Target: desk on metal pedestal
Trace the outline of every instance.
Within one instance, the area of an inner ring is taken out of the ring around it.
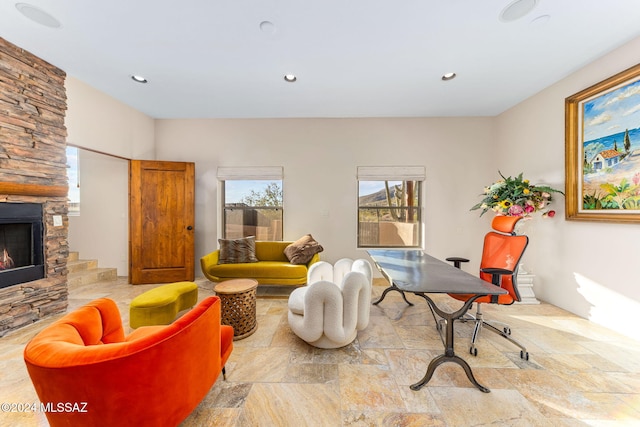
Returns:
[[[481,296],[505,294],[507,291],[418,250],[367,250],[378,270],[383,274],[390,284],[381,297],[375,304],[379,303],[389,291],[394,290],[400,292],[404,298],[404,292],[409,292],[421,297],[426,300],[432,311],[436,313],[446,321],[446,328],[444,340],[445,352],[431,361],[423,378],[417,383],[409,387],[414,390],[419,390],[430,380],[436,368],[444,362],[454,362],[462,367],[470,381],[479,389],[484,392],[491,391],[477,382],[468,363],[454,352],[454,321],[464,315],[475,300]],[[457,294],[470,294],[475,295],[467,300],[459,310],[448,312],[443,310],[427,295],[436,293]]]

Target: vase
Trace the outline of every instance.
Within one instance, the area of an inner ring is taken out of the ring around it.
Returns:
[[[528,217],[529,218],[525,217],[516,223],[514,229],[514,233],[517,235],[527,235],[531,230],[532,225],[530,223],[532,222],[532,218]]]

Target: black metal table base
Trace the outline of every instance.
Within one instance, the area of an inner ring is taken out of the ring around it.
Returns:
[[[482,280],[418,250],[367,250],[374,262],[376,267],[389,282],[391,286],[385,289],[380,298],[372,304],[379,304],[390,290],[400,292],[407,304],[412,305],[406,298],[405,293],[411,293],[425,299],[433,315],[445,349],[444,354],[437,356],[431,361],[423,378],[418,382],[409,387],[413,390],[419,390],[430,381],[437,367],[443,363],[450,362],[456,363],[462,367],[471,383],[483,392],[487,393],[491,391],[476,380],[468,363],[454,352],[454,323],[467,313],[472,304],[480,297],[488,295],[498,295],[505,294],[506,290]],[[457,310],[446,312],[438,307],[428,294],[453,294],[474,295]],[[441,321],[447,325],[443,328]]]
[[[426,373],[420,381],[410,386],[412,390],[418,390],[428,383],[437,367],[443,363],[448,362],[456,363],[462,367],[471,383],[483,392],[488,393],[491,391],[479,383],[475,378],[468,363],[463,359],[455,354],[454,349],[454,321],[464,315],[475,300],[482,295],[478,295],[466,301],[460,309],[454,312],[445,312],[438,308],[433,300],[423,293],[416,293],[415,294],[425,299],[433,312],[435,312],[446,321],[445,342],[444,340],[445,349],[445,353],[433,359],[429,365]]]
[[[408,301],[406,297],[405,292],[399,288],[398,288],[394,282],[391,282],[391,285],[384,290],[382,294],[378,300],[371,304],[376,305],[380,303],[386,296],[390,291],[395,291],[399,292],[402,296],[404,300],[408,305],[413,306],[414,304]]]

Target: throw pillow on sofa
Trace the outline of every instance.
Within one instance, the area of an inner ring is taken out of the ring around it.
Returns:
[[[323,248],[309,233],[289,245],[284,249],[284,253],[291,264],[306,264],[312,259],[315,254],[323,251]]]
[[[219,255],[218,264],[239,263],[253,263],[259,261],[255,254],[255,235],[238,239],[218,239],[220,247],[220,251]]]

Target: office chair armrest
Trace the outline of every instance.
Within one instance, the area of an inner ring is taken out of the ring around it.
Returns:
[[[461,268],[461,263],[464,262],[469,262],[469,259],[458,257],[448,257],[447,259],[446,257],[446,261],[452,262],[456,268]]]
[[[500,281],[501,276],[509,275],[513,275],[515,271],[505,269],[497,268],[484,268],[479,270],[484,273],[491,274],[492,278],[491,283],[495,285],[500,286],[501,279]]]

